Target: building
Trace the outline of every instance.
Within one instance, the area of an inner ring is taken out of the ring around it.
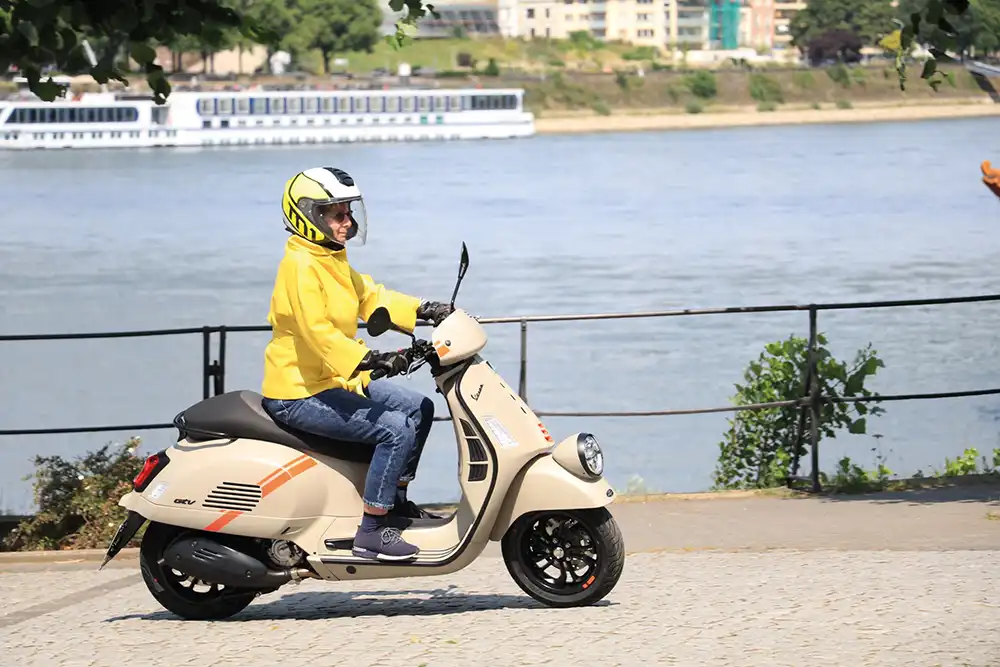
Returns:
[[[418,38],[449,38],[459,36],[501,36],[500,25],[498,21],[499,9],[498,4],[504,1],[500,0],[436,0],[432,3],[440,18],[435,18],[429,14],[417,23],[417,30],[414,36]],[[395,34],[395,24],[405,15],[405,11],[393,12],[387,0],[382,1],[383,18],[380,30],[383,35]]]
[[[792,39],[790,28],[791,22],[796,13],[806,7],[806,2],[803,0],[775,0],[774,7],[774,47],[781,49],[791,48],[790,44]]]
[[[463,33],[472,36],[500,36],[508,38],[539,38],[566,39],[572,32],[583,31],[598,39],[619,41],[662,49],[709,50],[730,50],[745,46],[770,49],[777,39],[775,14],[777,7],[804,8],[804,3],[785,0],[437,0],[434,5],[441,18],[428,17],[419,22],[416,36],[421,38],[450,37]],[[390,10],[388,0],[384,0],[383,34],[392,34],[403,13]]]

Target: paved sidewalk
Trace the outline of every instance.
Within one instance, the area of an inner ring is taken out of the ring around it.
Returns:
[[[987,516],[1000,510],[1000,490],[983,486],[847,499],[792,499],[750,498],[617,503],[611,508],[620,522],[630,553],[622,580],[604,603],[586,609],[552,610],[535,603],[514,585],[492,545],[485,557],[453,576],[334,584],[312,581],[263,597],[230,621],[211,623],[183,622],[158,607],[139,579],[135,558],[125,558],[115,567],[96,573],[96,563],[15,563],[7,554],[1,559],[0,664],[15,666],[195,665],[252,667],[289,662],[311,665],[422,665],[448,667],[486,661],[490,665],[648,665],[911,665],[1000,665],[1000,522]]]

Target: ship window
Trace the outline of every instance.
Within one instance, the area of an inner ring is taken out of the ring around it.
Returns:
[[[251,101],[251,113],[258,115],[262,115],[267,114],[267,100],[263,98],[253,98]]]
[[[219,114],[228,115],[233,114],[233,102],[232,98],[219,98],[217,101],[217,109]]]
[[[301,99],[296,97],[292,97],[287,99],[286,103],[287,107],[287,113],[294,114],[300,113],[301,109]]]
[[[322,113],[331,113],[335,112],[335,98],[327,96],[322,98],[321,99]]]
[[[303,113],[309,114],[313,114],[317,113],[317,98],[313,97],[307,97],[303,99]]]
[[[353,113],[363,113],[367,112],[367,99],[363,97],[357,97],[353,99]]]
[[[429,111],[430,107],[430,99],[426,96],[421,96],[417,99],[419,99],[419,112],[425,112]]]
[[[402,112],[412,112],[414,109],[414,98],[407,96],[401,98],[402,100]]]
[[[244,97],[234,99],[235,107],[235,113],[243,115],[250,113],[250,99],[245,97]]]
[[[396,96],[392,96],[387,98],[386,99],[386,111],[390,113],[399,113],[399,98]]]
[[[438,112],[446,110],[446,98],[442,96],[435,96],[433,99],[433,109]]]
[[[197,107],[199,115],[209,115],[214,113],[214,99],[199,99]]]
[[[285,99],[276,97],[277,98],[271,98],[269,104],[269,114],[283,114],[285,111]]]
[[[453,112],[460,111],[462,107],[461,98],[460,96],[451,96],[448,101],[448,110]]]

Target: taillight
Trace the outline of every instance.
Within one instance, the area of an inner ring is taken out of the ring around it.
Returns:
[[[145,461],[142,469],[133,481],[133,487],[135,491],[139,492],[143,491],[157,474],[170,462],[164,450],[155,454],[150,455]]]

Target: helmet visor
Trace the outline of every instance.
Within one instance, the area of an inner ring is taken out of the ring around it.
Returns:
[[[362,197],[348,199],[312,200],[300,200],[299,206],[306,213],[308,218],[329,240],[342,245],[349,243],[353,245],[364,245],[367,237],[367,215],[365,205]]]

